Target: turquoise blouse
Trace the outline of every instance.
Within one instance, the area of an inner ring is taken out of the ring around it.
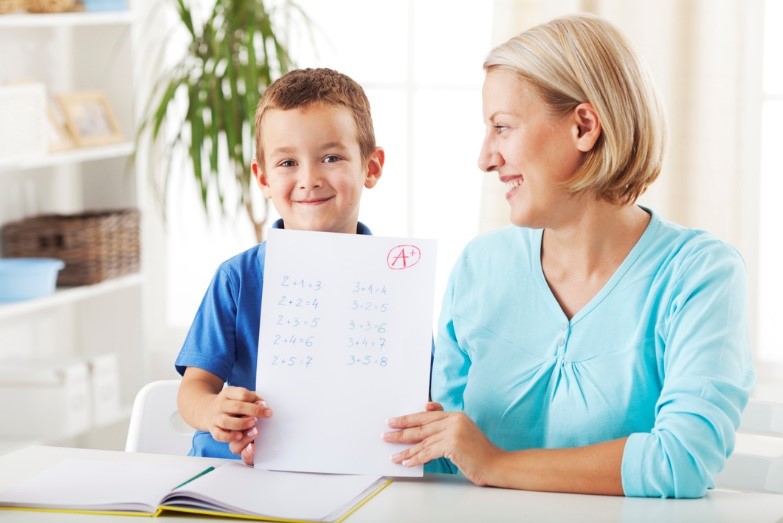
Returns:
[[[628,436],[622,462],[622,484],[627,496],[702,497],[734,448],[736,427],[755,381],[747,331],[746,273],[742,259],[734,248],[703,231],[688,229],[666,221],[648,210],[653,215],[646,231],[604,288],[569,321],[546,283],[540,261],[542,231],[513,226],[480,236],[467,246],[453,269],[442,306],[432,372],[432,397],[448,410],[464,410],[494,444],[507,450],[582,446]],[[456,472],[453,465],[442,459],[428,465],[427,471]]]

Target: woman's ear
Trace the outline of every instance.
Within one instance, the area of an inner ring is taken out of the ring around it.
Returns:
[[[585,152],[592,150],[601,134],[602,130],[600,121],[597,113],[590,103],[581,103],[573,111],[575,126],[575,138],[577,147],[580,151]]]
[[[382,147],[376,147],[367,161],[367,173],[364,185],[365,188],[371,188],[375,186],[380,177],[381,177],[385,160],[385,153]]]
[[[264,171],[256,159],[253,159],[251,163],[251,168],[253,175],[256,180],[259,187],[266,198],[270,198],[270,189],[266,175]]]

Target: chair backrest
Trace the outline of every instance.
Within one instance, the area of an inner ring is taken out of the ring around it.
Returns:
[[[159,380],[147,384],[138,393],[134,401],[125,448],[125,452],[138,452],[162,454],[175,454],[186,455],[190,449],[194,430],[185,423],[179,415],[177,405],[177,392],[181,380]]]
[[[736,452],[727,460],[725,468],[716,479],[717,486],[723,488],[778,493],[783,493],[783,403],[757,400],[750,400],[744,412],[738,432]]]

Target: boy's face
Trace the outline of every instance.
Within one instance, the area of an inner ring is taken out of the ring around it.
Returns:
[[[270,199],[283,220],[287,229],[309,230],[328,232],[356,233],[362,188],[372,188],[381,175],[384,158],[383,150],[377,147],[365,165],[360,152],[355,124],[350,112],[343,107],[323,104],[316,104],[291,110],[268,109],[262,119],[262,148],[264,152],[264,168],[254,161],[252,166],[254,174],[265,196]]]

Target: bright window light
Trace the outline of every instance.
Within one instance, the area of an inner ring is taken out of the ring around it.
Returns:
[[[316,50],[298,28],[291,28],[292,53],[299,67],[329,67],[347,74],[363,85],[371,102],[377,141],[387,152],[383,176],[376,187],[364,193],[359,217],[376,235],[433,238],[438,239],[438,259],[435,303],[437,316],[448,273],[464,245],[478,233],[482,174],[476,165],[482,137],[481,92],[483,58],[491,46],[492,4],[481,0],[412,0],[380,3],[363,0],[296,0],[315,25],[314,38],[318,45]],[[208,282],[221,261],[255,244],[247,221],[239,212],[233,223],[206,223],[193,186],[177,188],[183,193],[169,212],[168,321],[172,326],[189,327]],[[272,213],[268,225],[277,217]]]
[[[783,119],[783,67],[783,32],[779,30],[783,25],[783,3],[778,0],[766,0],[765,15],[763,72],[762,141],[760,187],[759,254],[759,289],[758,356],[760,360],[783,362],[783,348],[779,340],[778,326],[780,314],[780,299],[783,294],[783,245],[780,241],[780,227],[783,222],[783,207],[780,203],[780,198],[783,193],[783,155],[780,148],[783,143],[783,128],[780,124]]]

